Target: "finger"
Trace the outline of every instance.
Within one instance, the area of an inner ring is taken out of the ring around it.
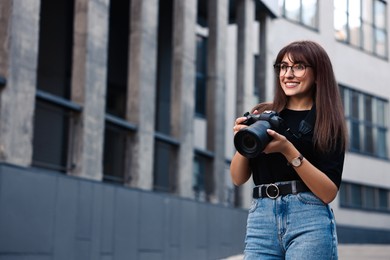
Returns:
[[[285,136],[282,135],[275,131],[271,129],[267,129],[267,133],[275,140],[277,140],[281,141],[285,139]]]
[[[246,120],[246,117],[238,117],[235,121],[235,125],[241,124],[242,122]]]
[[[275,133],[275,131],[271,129],[267,129],[267,133],[271,135]]]
[[[238,124],[239,125],[235,125],[233,128],[234,131],[238,131],[248,126],[244,125]]]
[[[278,136],[278,133],[275,131],[271,129],[267,129],[267,132],[270,136],[274,137]]]
[[[234,134],[239,131],[247,127],[246,125],[238,124],[240,125],[235,125],[233,128],[233,130]]]

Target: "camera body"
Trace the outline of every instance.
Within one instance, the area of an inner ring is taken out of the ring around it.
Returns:
[[[267,133],[267,129],[277,130],[281,128],[284,123],[283,119],[279,116],[277,112],[271,110],[267,110],[260,114],[251,114],[248,112],[243,115],[248,118],[242,123],[249,126],[242,129],[235,134],[234,140],[234,144],[238,152],[247,158],[254,158],[258,156],[264,149],[272,139]]]

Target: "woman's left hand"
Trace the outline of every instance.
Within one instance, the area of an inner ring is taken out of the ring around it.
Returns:
[[[265,148],[263,152],[267,154],[270,153],[274,153],[279,152],[283,154],[287,151],[290,145],[292,145],[292,143],[284,136],[271,129],[267,129],[267,132],[273,139]]]
[[[336,185],[331,181],[329,177],[304,158],[302,165],[294,169],[303,181],[316,196],[320,198],[323,202],[327,204],[334,200],[337,194],[338,189]],[[272,153],[279,152],[283,154],[287,161],[287,162],[291,162],[292,159],[297,157],[300,153],[292,143],[284,136],[274,131],[275,130],[268,129],[267,132],[273,139],[266,147],[264,150],[265,153]]]

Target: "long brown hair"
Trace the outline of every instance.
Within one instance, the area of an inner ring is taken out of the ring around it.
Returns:
[[[315,146],[318,151],[325,152],[339,148],[343,150],[346,148],[347,136],[343,107],[337,82],[335,77],[330,59],[323,47],[312,41],[297,41],[291,43],[280,50],[276,58],[275,64],[279,64],[286,54],[296,63],[300,62],[311,65],[314,73],[315,83],[313,86],[313,100],[316,106],[316,122],[314,128],[313,140]],[[252,109],[261,112],[267,109],[271,109],[280,112],[287,106],[288,99],[281,87],[279,79],[279,74],[275,72],[276,78],[276,83],[275,94],[273,103],[261,103]]]

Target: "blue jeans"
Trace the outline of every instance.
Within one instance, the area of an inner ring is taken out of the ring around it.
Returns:
[[[256,259],[265,260],[274,259],[303,260],[325,260],[338,259],[337,248],[337,238],[335,221],[333,213],[329,205],[325,204],[310,192],[303,192],[295,195],[290,195],[279,197],[275,199],[265,198],[254,199],[250,208],[247,223],[247,232],[245,241],[246,245],[245,250],[245,260],[252,260]]]

